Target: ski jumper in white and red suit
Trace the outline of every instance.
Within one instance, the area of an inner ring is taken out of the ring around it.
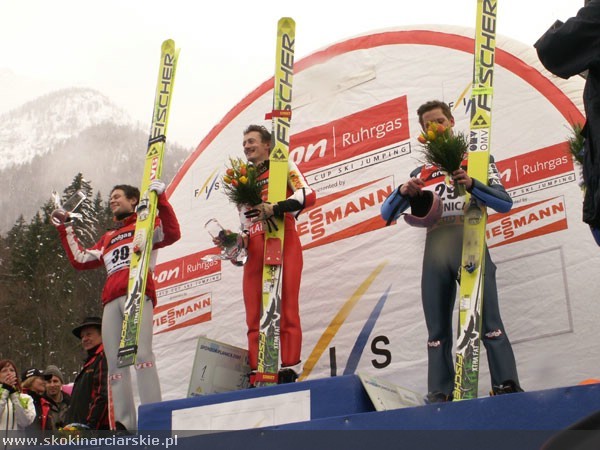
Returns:
[[[273,206],[276,216],[284,215],[285,230],[283,256],[283,272],[280,326],[280,346],[282,367],[294,366],[300,362],[301,356],[302,334],[299,311],[299,293],[303,262],[302,249],[295,223],[296,218],[304,208],[312,206],[315,202],[316,195],[298,169],[295,163],[288,161],[289,168],[287,192],[287,199]],[[257,369],[259,324],[262,299],[262,287],[265,235],[263,222],[254,223],[243,215],[246,209],[242,208],[240,215],[243,230],[249,234],[248,245],[248,259],[244,266],[243,283],[243,292],[246,315],[249,360],[252,371]],[[262,186],[261,194],[263,201],[267,202],[269,168],[269,160],[258,165],[258,179]]]
[[[128,429],[137,429],[136,414],[129,367],[117,368],[117,355],[120,342],[124,306],[127,295],[129,279],[129,268],[133,251],[133,240],[137,215],[134,213],[117,223],[115,228],[105,233],[95,245],[87,249],[82,246],[75,233],[73,226],[69,223],[57,226],[62,244],[74,268],[80,270],[93,269],[104,266],[107,272],[107,277],[102,293],[103,312],[102,329],[102,337],[108,364],[109,382],[114,412],[114,421],[118,422]],[[156,305],[156,296],[153,278],[148,276],[146,288],[146,303],[142,311],[139,340],[135,367],[141,404],[161,401],[160,385],[152,348],[153,318],[152,308]],[[166,195],[158,195],[158,207],[159,217],[156,218],[153,239],[153,250],[167,246],[177,241],[180,237],[180,228],[172,206],[167,202]]]

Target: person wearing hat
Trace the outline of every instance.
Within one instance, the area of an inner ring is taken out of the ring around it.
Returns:
[[[127,429],[137,428],[136,409],[133,393],[130,367],[118,368],[118,353],[129,281],[129,267],[135,250],[134,237],[137,216],[136,209],[140,201],[140,192],[136,187],[128,185],[115,185],[110,194],[109,204],[115,220],[115,228],[105,233],[95,245],[90,248],[84,248],[78,239],[71,221],[64,210],[57,209],[51,214],[52,222],[56,227],[63,246],[73,267],[78,270],[84,270],[105,267],[108,275],[102,292],[103,314],[103,342],[108,363],[110,385],[112,396],[115,422]],[[156,304],[156,293],[152,276],[148,276],[145,294],[145,303],[139,323],[139,334],[135,368],[139,395],[141,404],[159,402],[162,398],[159,379],[152,347],[153,327],[153,308]],[[180,228],[174,211],[165,194],[166,184],[158,179],[151,182],[149,190],[157,195],[158,216],[155,221],[155,227],[153,235],[153,251],[172,244],[181,238]]]
[[[55,427],[60,428],[67,424],[66,419],[66,415],[71,399],[70,395],[62,391],[62,387],[64,383],[64,379],[62,373],[58,367],[54,365],[48,365],[43,373],[46,381],[46,398],[50,401],[51,405],[50,413]]]
[[[33,400],[31,396],[22,392],[17,369],[13,361],[6,359],[0,360],[0,430],[6,431],[23,430],[33,423],[36,417],[36,412]]]
[[[427,228],[423,260],[421,286],[422,302],[428,334],[428,393],[426,399],[428,403],[451,401],[455,375],[452,355],[453,337],[451,324],[462,252],[465,196],[460,194],[457,185],[462,185],[474,198],[498,212],[508,212],[512,207],[512,201],[502,184],[500,176],[492,157],[490,157],[487,183],[470,177],[464,167],[450,174],[454,183],[448,186],[445,181],[446,174],[431,164],[423,165],[412,171],[409,180],[392,192],[382,204],[381,215],[388,225],[399,217],[410,205],[412,214],[404,216],[409,225]],[[482,336],[489,363],[493,395],[522,391],[519,383],[514,355],[500,316],[495,275],[496,268],[486,247]],[[433,100],[418,107],[417,113],[422,130],[426,130],[431,122],[452,131],[455,121],[449,106],[444,102]]]
[[[36,412],[36,417],[34,421],[28,428],[34,430],[53,430],[55,427],[50,414],[51,407],[51,403],[45,396],[46,383],[42,371],[36,368],[30,368],[22,373],[22,382],[21,384],[23,393],[30,395],[33,399]]]
[[[68,424],[82,424],[94,430],[110,430],[109,411],[108,378],[108,368],[101,336],[102,319],[98,317],[86,317],[81,324],[74,328],[72,332],[81,342],[82,347],[87,356],[82,368],[74,382],[69,406],[66,412],[64,421]]]

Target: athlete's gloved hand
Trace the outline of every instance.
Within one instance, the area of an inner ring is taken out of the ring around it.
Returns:
[[[252,223],[255,223],[261,221],[267,225],[269,232],[275,231],[279,230],[274,219],[274,208],[272,204],[268,203],[261,203],[254,208],[249,210],[244,213],[245,217],[251,219]]]
[[[252,219],[252,222],[265,221],[274,215],[273,205],[269,203],[264,202],[247,211],[244,214],[246,218]]]
[[[50,218],[53,225],[57,227],[69,221],[69,213],[63,209],[59,208],[54,210],[51,214]]]
[[[156,192],[157,195],[162,195],[164,192],[166,188],[166,184],[162,181],[160,179],[156,179],[151,182],[149,186],[149,190],[152,191]]]

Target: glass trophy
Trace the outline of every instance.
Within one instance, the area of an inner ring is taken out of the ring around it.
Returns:
[[[203,257],[202,259],[207,261],[222,260],[230,260],[238,265],[242,265],[246,262],[247,256],[247,251],[244,244],[243,239],[241,234],[232,232],[224,229],[218,221],[219,220],[213,218],[207,221],[205,225],[205,228],[212,239],[213,243],[221,248],[221,253],[217,255],[208,255]]]
[[[52,195],[56,210],[53,211],[51,216],[53,221],[57,223],[82,217],[81,214],[75,213],[75,212],[80,206],[86,198],[86,194],[82,190],[78,190],[69,198],[63,203],[59,194],[55,190]]]

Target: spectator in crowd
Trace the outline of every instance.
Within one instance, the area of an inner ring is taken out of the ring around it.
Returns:
[[[31,396],[22,392],[22,388],[17,375],[17,369],[15,365],[11,360],[5,359],[0,360],[0,430],[8,431],[19,430],[23,430],[32,424],[36,417],[36,413],[34,403]]]
[[[52,420],[56,428],[60,428],[67,424],[66,419],[66,413],[70,404],[71,396],[63,391],[62,389],[64,382],[63,374],[56,365],[48,365],[44,371],[44,377],[46,381],[46,398],[50,401],[51,405],[50,413],[52,417]]]
[[[100,317],[86,317],[81,324],[73,329],[73,334],[80,339],[83,349],[88,353],[82,369],[75,379],[71,395],[71,400],[66,415],[67,424],[77,423],[96,430],[110,430],[109,416],[108,379],[108,371],[101,333],[102,321]]]
[[[46,383],[42,371],[36,368],[30,368],[23,372],[22,377],[22,391],[32,397],[36,412],[36,417],[33,423],[27,428],[34,430],[51,430],[55,429],[50,413],[51,405],[47,398],[45,398]]]

